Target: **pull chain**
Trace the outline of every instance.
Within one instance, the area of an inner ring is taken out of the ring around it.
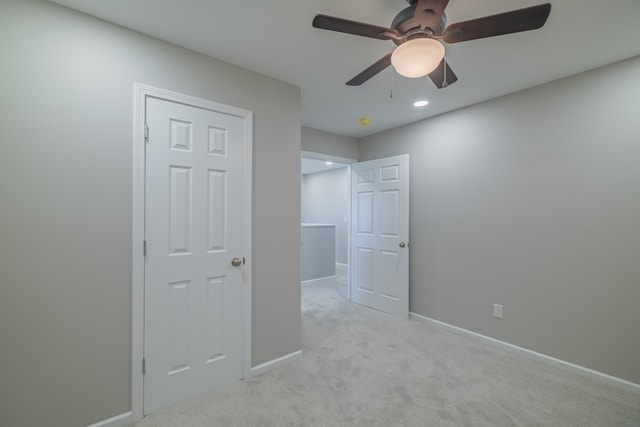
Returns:
[[[447,64],[443,56],[443,60],[444,74],[443,86],[441,87],[445,88],[448,86],[447,77]]]
[[[391,83],[390,94],[390,99],[393,99],[394,80],[394,71],[393,67],[391,67],[390,71],[391,75],[390,73],[391,79],[390,77]]]

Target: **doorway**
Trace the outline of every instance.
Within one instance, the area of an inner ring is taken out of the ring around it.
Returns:
[[[300,280],[304,283],[311,283],[316,281],[329,280],[337,281],[346,286],[347,281],[348,249],[350,173],[349,166],[356,160],[303,151],[301,158],[302,183],[301,208],[302,227],[301,266],[302,276]]]
[[[333,283],[341,280],[346,287],[343,295],[353,302],[404,318],[408,318],[409,298],[409,156],[405,154],[357,163],[353,161],[340,166],[330,159],[325,161],[319,154],[311,157],[303,153],[302,210],[302,279],[329,280]],[[335,243],[336,250],[330,256],[336,256],[336,269],[332,272],[320,274],[318,278],[305,277],[305,266],[309,263],[324,263],[327,247],[310,249],[305,246],[304,235],[326,236],[319,240],[325,241],[327,233],[322,229],[334,227],[340,223],[346,232],[342,242],[344,251],[340,259],[339,242]],[[313,234],[306,232],[304,221],[312,222],[306,226],[318,228]],[[344,167],[327,170],[338,166]]]

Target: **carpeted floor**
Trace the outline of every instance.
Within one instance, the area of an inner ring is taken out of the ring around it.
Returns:
[[[640,395],[617,389],[546,364],[503,351],[474,340],[409,320],[403,320],[347,302],[345,284],[303,284],[302,316],[304,357],[288,365],[226,387],[146,417],[137,427],[254,426],[274,427],[295,426],[380,426],[479,427],[483,426],[562,427],[640,427]]]

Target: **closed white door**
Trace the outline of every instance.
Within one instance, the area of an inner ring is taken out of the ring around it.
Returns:
[[[146,121],[148,128],[148,141],[146,145],[146,194],[145,231],[146,251],[144,310],[144,414],[162,408],[242,378],[243,374],[243,257],[244,119],[238,116],[154,98],[146,97]]]
[[[409,299],[409,155],[402,155],[392,157],[351,164],[351,230],[350,253],[350,295],[353,302],[364,305],[404,318],[408,318]]]

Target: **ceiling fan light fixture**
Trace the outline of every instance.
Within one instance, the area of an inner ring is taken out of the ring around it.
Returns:
[[[445,48],[439,41],[429,38],[418,38],[407,41],[396,48],[393,52],[391,58],[391,62],[398,73],[404,77],[415,78],[424,76],[435,70],[445,56]]]

